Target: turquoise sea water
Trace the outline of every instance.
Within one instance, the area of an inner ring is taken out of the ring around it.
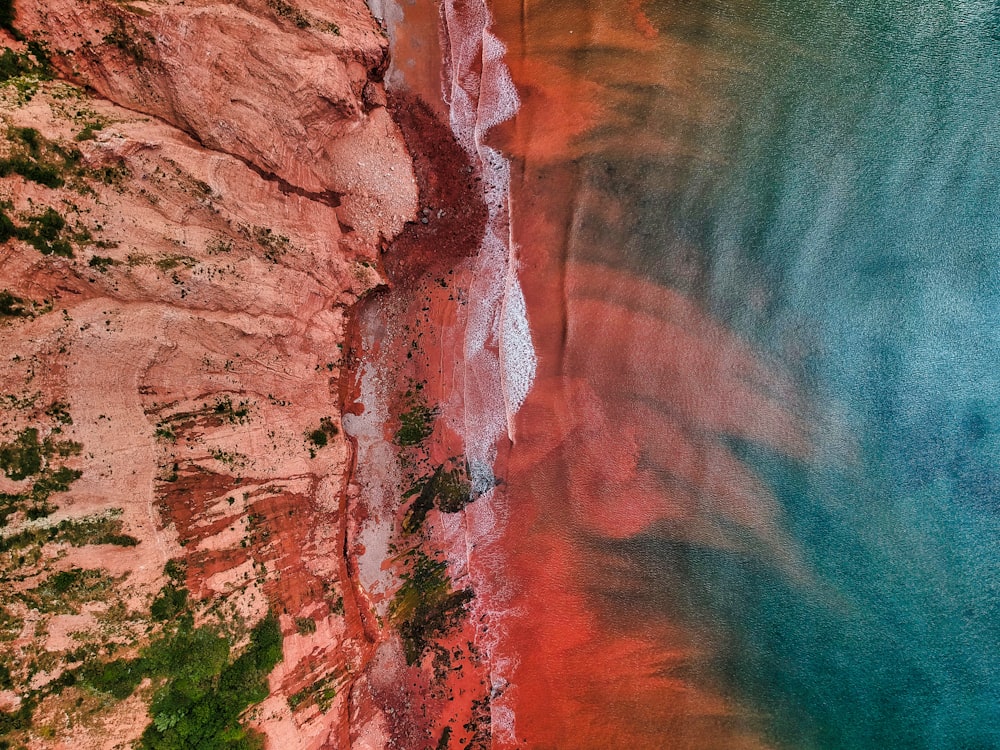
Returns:
[[[820,418],[816,457],[801,463],[747,444],[734,446],[775,491],[792,539],[822,585],[812,590],[738,557],[650,537],[611,545],[646,573],[648,599],[630,605],[643,618],[667,608],[722,634],[715,670],[726,690],[760,711],[766,736],[787,748],[1000,748],[1000,4],[983,1],[654,2],[643,6],[660,33],[705,53],[691,83],[713,104],[693,114],[667,86],[615,84],[610,90],[621,121],[646,143],[659,139],[683,146],[662,157],[608,148],[584,159],[592,190],[625,202],[633,219],[619,226],[583,219],[587,259],[629,268],[693,296],[763,353],[793,372]],[[581,53],[573,64],[593,75],[607,49]]]

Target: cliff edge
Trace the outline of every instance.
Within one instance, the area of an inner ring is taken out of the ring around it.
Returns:
[[[378,253],[417,213],[417,192],[411,160],[385,105],[386,41],[361,0],[144,2],[7,0],[0,76],[0,234],[0,470],[0,734],[29,747],[127,748],[138,737],[146,747],[165,747],[182,732],[201,732],[252,748],[263,731],[272,747],[334,748],[348,724],[348,683],[367,647],[344,554],[344,492],[352,458],[339,424],[345,321],[351,305],[384,281]],[[198,712],[212,713],[219,726],[197,725]]]

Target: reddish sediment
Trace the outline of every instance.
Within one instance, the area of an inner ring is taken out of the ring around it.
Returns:
[[[487,219],[475,168],[433,107],[408,90],[390,93],[389,106],[413,157],[419,196],[418,220],[408,224],[380,258],[389,284],[364,299],[352,313],[347,360],[352,364],[353,384],[342,392],[344,413],[363,414],[360,379],[365,371],[377,373],[387,414],[399,415],[411,407],[414,389],[419,387],[421,401],[438,412],[431,435],[419,444],[404,449],[393,443],[400,422],[393,417],[381,425],[381,439],[403,463],[408,481],[419,482],[430,476],[436,466],[460,464],[464,446],[454,414],[461,414],[462,307],[469,276],[464,261],[477,251]],[[368,632],[372,648],[351,687],[352,718],[344,747],[435,747],[444,736],[449,747],[483,747],[489,730],[487,666],[476,648],[475,624],[465,616],[457,616],[450,627],[432,636],[417,662],[407,665],[393,617],[375,615],[392,601],[393,587],[378,593],[365,592],[362,610],[374,625]],[[357,483],[391,472],[388,467],[368,465],[349,490],[350,521],[344,550],[359,589],[363,556],[371,553],[360,543],[365,528],[381,527],[395,545],[396,556],[381,563],[398,585],[409,569],[408,549],[433,557],[454,557],[453,541],[443,528],[441,511],[432,508],[418,530],[406,532],[404,526],[412,500],[397,495],[388,511]],[[458,592],[469,585],[465,571],[450,567],[451,588]]]
[[[638,538],[668,540],[736,553],[808,577],[780,528],[780,510],[765,486],[732,450],[730,438],[744,439],[794,457],[809,454],[811,428],[791,381],[690,299],[631,273],[574,260],[600,256],[583,246],[587,235],[574,231],[583,210],[594,204],[575,159],[599,150],[614,154],[619,142],[590,132],[614,121],[598,74],[583,75],[555,64],[592,44],[618,47],[634,57],[652,54],[657,33],[637,2],[613,3],[586,11],[566,2],[536,11],[520,3],[494,2],[495,31],[508,47],[508,60],[522,102],[518,114],[489,136],[514,162],[511,203],[512,237],[519,250],[521,279],[539,363],[537,380],[515,421],[515,435],[501,476],[510,516],[493,550],[502,560],[492,574],[507,587],[502,632],[491,658],[514,663],[501,704],[513,711],[515,736],[495,738],[493,748],[763,748],[759,717],[731,699],[713,679],[710,666],[717,636],[665,611],[653,621],[642,622],[627,604],[634,584],[626,561],[615,556],[605,542]],[[679,69],[691,64],[685,45],[667,39],[656,54],[676,53]],[[601,215],[612,222],[624,209],[602,193]],[[617,598],[621,622],[608,615],[607,597]]]

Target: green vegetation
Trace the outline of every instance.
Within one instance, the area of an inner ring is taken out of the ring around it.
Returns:
[[[38,438],[39,434],[37,428],[25,428],[12,442],[0,444],[0,467],[9,479],[16,480],[22,480],[41,471],[43,459],[42,445]]]
[[[206,252],[210,255],[228,253],[233,250],[233,242],[224,236],[218,235],[206,244]]]
[[[57,525],[57,540],[76,546],[107,544],[126,547],[135,546],[139,543],[135,537],[121,533],[123,522],[115,515],[103,515],[74,520],[64,520]]]
[[[310,617],[297,617],[295,620],[296,629],[299,634],[304,635],[315,633],[318,628],[314,619]]]
[[[20,508],[20,503],[24,500],[24,496],[20,494],[0,493],[0,528],[5,527],[9,516],[17,512]]]
[[[414,550],[407,554],[413,559],[410,570],[401,576],[403,582],[390,605],[389,613],[402,638],[408,664],[416,664],[426,649],[430,640],[445,633],[458,623],[468,602],[473,598],[472,589],[452,590],[445,562],[432,559],[420,550]]]
[[[340,30],[337,24],[312,17],[311,15],[300,10],[284,0],[268,0],[268,5],[277,15],[290,21],[297,27],[301,29],[314,28],[320,31],[339,36]]]
[[[157,426],[154,434],[158,439],[162,439],[171,442],[175,442],[177,438],[175,433],[170,425],[161,424]]]
[[[41,440],[38,427],[26,427],[8,442],[0,443],[0,468],[8,478],[18,481],[36,477],[29,489],[16,493],[0,493],[0,527],[6,526],[11,515],[23,510],[26,521],[35,521],[50,515],[56,508],[48,502],[51,495],[65,491],[83,474],[78,470],[51,464],[54,458],[66,458],[81,453],[82,444],[69,440],[59,440],[52,436],[61,432],[62,426],[72,424],[68,403],[55,400],[44,412],[57,425],[52,428],[52,434]],[[23,532],[0,540],[0,550],[33,544],[34,537],[46,536],[49,532],[42,529],[30,529]]]
[[[68,425],[72,425],[73,421],[69,411],[69,403],[56,400],[45,410],[45,414],[60,424]]]
[[[153,721],[142,735],[140,746],[147,750],[186,750],[190,748],[213,750],[255,748],[256,738],[239,723],[239,716],[248,707],[268,696],[267,675],[282,658],[282,637],[277,617],[272,612],[251,630],[249,645],[242,655],[230,661],[230,642],[209,626],[192,627],[190,616],[183,618],[175,631],[154,642],[143,652],[142,665],[148,675],[165,681],[154,697],[151,709]]]
[[[53,208],[48,207],[39,214],[27,216],[27,228],[19,233],[18,238],[27,242],[44,254],[53,254],[65,257],[73,257],[72,247],[68,241],[60,236],[67,226],[65,219]]]
[[[179,588],[172,583],[168,583],[162,589],[151,605],[151,616],[156,621],[168,621],[186,609],[189,591],[185,588]]]
[[[0,292],[0,317],[31,317],[33,311],[28,307],[28,303],[23,298],[16,296],[5,289]]]
[[[80,603],[106,599],[118,580],[110,577],[101,569],[83,569],[75,567],[69,570],[57,572],[48,578],[37,587],[21,595],[28,607],[44,613],[75,613]]]
[[[30,318],[47,313],[52,310],[52,303],[50,299],[45,299],[41,302],[25,299],[15,295],[8,290],[0,290],[0,319],[21,317]]]
[[[218,399],[214,407],[214,413],[230,423],[237,423],[241,424],[249,421],[250,402],[246,401],[241,401],[235,408],[231,399],[227,396]]]
[[[437,416],[437,410],[421,402],[414,402],[409,409],[400,415],[400,426],[395,435],[395,443],[402,447],[409,447],[418,445],[428,438],[433,432],[434,422]]]
[[[268,0],[268,5],[276,14],[293,22],[298,28],[303,29],[311,27],[311,23],[307,16],[299,10],[284,0]]]
[[[50,436],[40,441],[37,427],[24,428],[12,441],[0,444],[0,468],[11,480],[20,481],[37,475],[29,491],[15,494],[7,493],[0,494],[0,526],[6,526],[8,517],[19,510],[24,510],[26,519],[30,521],[46,517],[56,509],[47,502],[51,495],[68,490],[70,485],[83,474],[79,471],[65,466],[53,467],[49,462],[56,456],[64,458],[81,453],[82,445],[74,441],[54,439]],[[72,424],[66,405],[56,401],[47,411],[50,417],[62,424]],[[20,534],[0,540],[0,549],[16,542]],[[26,540],[41,531],[36,529],[23,532]]]
[[[404,495],[404,499],[416,495],[415,499],[408,510],[402,525],[405,533],[412,534],[419,530],[425,521],[427,513],[434,507],[445,513],[456,513],[463,509],[471,500],[471,487],[467,479],[467,471],[464,467],[447,470],[444,465],[440,465],[431,476],[417,483]]]
[[[79,676],[83,683],[92,689],[110,695],[117,700],[123,700],[129,697],[145,676],[142,660],[137,659],[118,659],[108,662],[101,662],[93,661],[81,668]]]
[[[186,268],[190,268],[197,264],[197,260],[191,256],[177,255],[169,255],[161,258],[155,261],[155,265],[160,271],[165,272],[182,266]]]
[[[300,706],[309,704],[314,701],[321,712],[325,713],[330,707],[337,694],[336,684],[339,679],[339,674],[335,672],[318,680],[311,685],[289,696],[287,700],[290,708],[294,711]]]
[[[82,155],[76,148],[68,149],[41,136],[36,129],[28,127],[10,127],[7,133],[7,139],[11,145],[10,153],[5,157],[0,159],[0,177],[6,177],[12,174],[18,174],[26,179],[51,188],[62,187],[65,183],[64,175],[85,173],[80,166]]]
[[[315,448],[320,448],[324,447],[328,444],[329,438],[338,434],[338,429],[333,423],[331,417],[325,417],[320,420],[320,425],[317,429],[310,431],[307,435],[307,440]],[[314,456],[315,452],[311,450]]]
[[[86,124],[82,130],[75,136],[74,140],[80,142],[94,139],[96,132],[104,128],[104,123],[99,121],[95,121]]]
[[[23,53],[18,53],[9,48],[4,48],[0,56],[0,83],[18,79],[32,78],[38,80],[52,79],[54,73],[51,67],[51,61],[47,50],[43,43],[31,40],[27,45],[27,51]]]
[[[119,264],[119,262],[113,258],[96,255],[89,260],[88,265],[102,273],[106,273],[108,268]]]
[[[0,207],[0,243],[15,238],[26,242],[45,255],[56,255],[64,257],[73,257],[72,244],[62,235],[66,227],[66,221],[50,206],[40,213],[28,216],[26,225],[17,226]]]
[[[264,251],[263,257],[268,261],[276,264],[282,256],[291,249],[291,243],[287,236],[274,233],[272,229],[265,227],[258,226],[240,225],[240,232],[249,240],[256,242]]]
[[[134,39],[134,32],[126,24],[124,19],[120,17],[115,19],[112,30],[103,37],[104,43],[115,47],[131,58],[138,64],[145,62],[145,52],[141,45]]]
[[[54,525],[31,527],[14,534],[0,538],[0,552],[25,548],[37,544],[44,544],[50,542],[67,543],[73,546],[81,546],[101,544],[110,544],[118,546],[135,546],[140,542],[134,537],[121,533],[122,521],[118,518],[106,516],[94,516],[76,520],[66,519]]]
[[[19,33],[14,26],[14,22],[16,18],[16,9],[14,5],[14,0],[0,0],[0,27],[12,33],[15,37],[19,37]]]
[[[187,563],[185,559],[181,558],[173,558],[168,560],[164,567],[164,573],[169,579],[175,583],[184,583],[187,573]]]
[[[82,444],[67,440],[61,441],[48,437],[40,442],[38,428],[30,427],[21,431],[12,441],[0,444],[0,467],[9,478],[18,481],[39,473],[55,455],[64,458],[74,455],[78,455],[82,449]],[[72,481],[65,472],[69,470],[60,469],[56,472],[59,478],[53,480],[57,485],[61,482]],[[64,491],[65,488],[56,487],[51,491]]]

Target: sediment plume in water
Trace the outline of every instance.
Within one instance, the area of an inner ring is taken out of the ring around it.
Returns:
[[[884,110],[899,111],[898,123],[937,121],[929,111],[906,117],[905,106],[939,104],[959,123],[970,117],[991,133],[977,99],[987,87],[963,64],[927,67],[934,55],[910,44],[908,10],[885,20],[820,2],[758,6],[561,0],[539,4],[497,1],[402,7],[399,24],[408,56],[422,48],[407,31],[435,28],[442,65],[398,65],[398,81],[432,97],[479,184],[484,223],[445,283],[457,304],[435,293],[395,320],[444,345],[414,356],[411,370],[440,408],[427,456],[461,455],[467,461],[472,501],[456,514],[429,512],[427,540],[447,558],[453,582],[472,591],[461,635],[474,645],[479,695],[467,746],[562,748],[947,747],[990,734],[965,719],[990,716],[982,688],[990,609],[963,583],[965,571],[988,575],[990,524],[961,515],[989,505],[988,408],[938,386],[940,434],[926,436],[919,415],[931,409],[914,383],[941,368],[933,356],[947,351],[969,382],[983,382],[984,292],[934,249],[950,243],[982,249],[982,181],[963,183],[970,200],[952,200],[948,224],[917,206],[902,174],[913,175],[913,152],[948,176],[967,168],[968,129],[931,135],[917,124],[905,147],[884,138]],[[967,18],[934,43],[945,60],[982,59],[984,30]],[[963,303],[963,347],[943,333],[941,277]],[[949,103],[914,88],[938,76],[967,94]],[[916,84],[896,74],[911,68],[925,73]],[[898,331],[885,324],[898,313],[909,323]],[[929,299],[939,318],[914,311]],[[956,598],[936,596],[945,580]],[[900,645],[900,630],[921,648]],[[983,536],[969,539],[965,520]]]
[[[571,170],[546,171],[566,158],[573,138],[595,123],[602,108],[583,97],[558,101],[568,115],[528,138],[510,137],[552,105],[553,70],[516,49],[517,85],[528,94],[524,109],[505,62],[510,54],[493,32],[490,11],[484,3],[444,3],[441,7],[442,89],[453,137],[466,154],[486,211],[480,235],[465,235],[467,259],[452,263],[459,304],[438,297],[413,305],[429,268],[447,268],[417,231],[399,239],[386,257],[387,271],[397,285],[386,310],[368,322],[380,341],[364,366],[396,386],[381,385],[383,406],[389,405],[402,373],[423,384],[440,409],[441,430],[433,439],[440,457],[459,444],[469,468],[473,501],[457,519],[442,519],[431,536],[444,546],[455,580],[468,582],[476,594],[468,609],[469,634],[481,656],[491,747],[610,747],[626,740],[638,747],[659,746],[667,726],[683,748],[687,736],[700,747],[758,747],[748,714],[694,680],[649,671],[649,664],[690,673],[712,648],[706,637],[679,623],[650,624],[646,633],[618,633],[608,628],[585,590],[588,571],[614,562],[593,546],[601,539],[621,541],[652,533],[751,556],[793,570],[801,565],[776,528],[777,507],[766,489],[720,437],[737,434],[798,456],[809,451],[808,424],[788,406],[795,398],[790,382],[690,301],[634,276],[589,264],[570,263],[561,255],[573,223],[567,199],[579,186],[563,179]],[[438,323],[421,331],[420,354],[409,367],[394,370],[390,328],[413,325],[422,313]],[[398,83],[429,94],[426,70],[409,68],[396,61]],[[674,347],[620,348],[640,335],[653,335]],[[367,532],[365,556],[386,553]],[[626,704],[649,718],[638,729]],[[396,116],[416,105],[413,98]],[[407,39],[404,55],[416,47]]]
[[[780,510],[769,490],[727,442],[733,436],[800,458],[810,454],[810,421],[792,382],[692,300],[632,273],[581,260],[588,189],[571,160],[581,155],[580,137],[609,115],[596,84],[574,80],[532,49],[537,28],[527,28],[523,7],[491,5],[501,22],[492,30],[503,37],[523,105],[514,117],[485,138],[512,159],[511,242],[519,251],[527,314],[537,351],[537,378],[514,422],[501,487],[507,512],[499,540],[490,546],[492,573],[478,592],[482,609],[498,613],[489,655],[504,669],[492,710],[507,723],[494,737],[494,747],[657,748],[767,747],[757,717],[713,682],[711,665],[720,635],[664,612],[640,625],[627,603],[629,595],[647,596],[629,577],[638,574],[603,541],[663,540],[740,555],[805,581],[809,575],[780,525]],[[649,26],[620,29],[608,23],[614,9],[575,10],[550,18],[547,43],[581,47],[606,33],[608,44],[649,50]],[[624,205],[605,200],[604,215],[621,215]],[[618,609],[621,623],[607,617]]]

